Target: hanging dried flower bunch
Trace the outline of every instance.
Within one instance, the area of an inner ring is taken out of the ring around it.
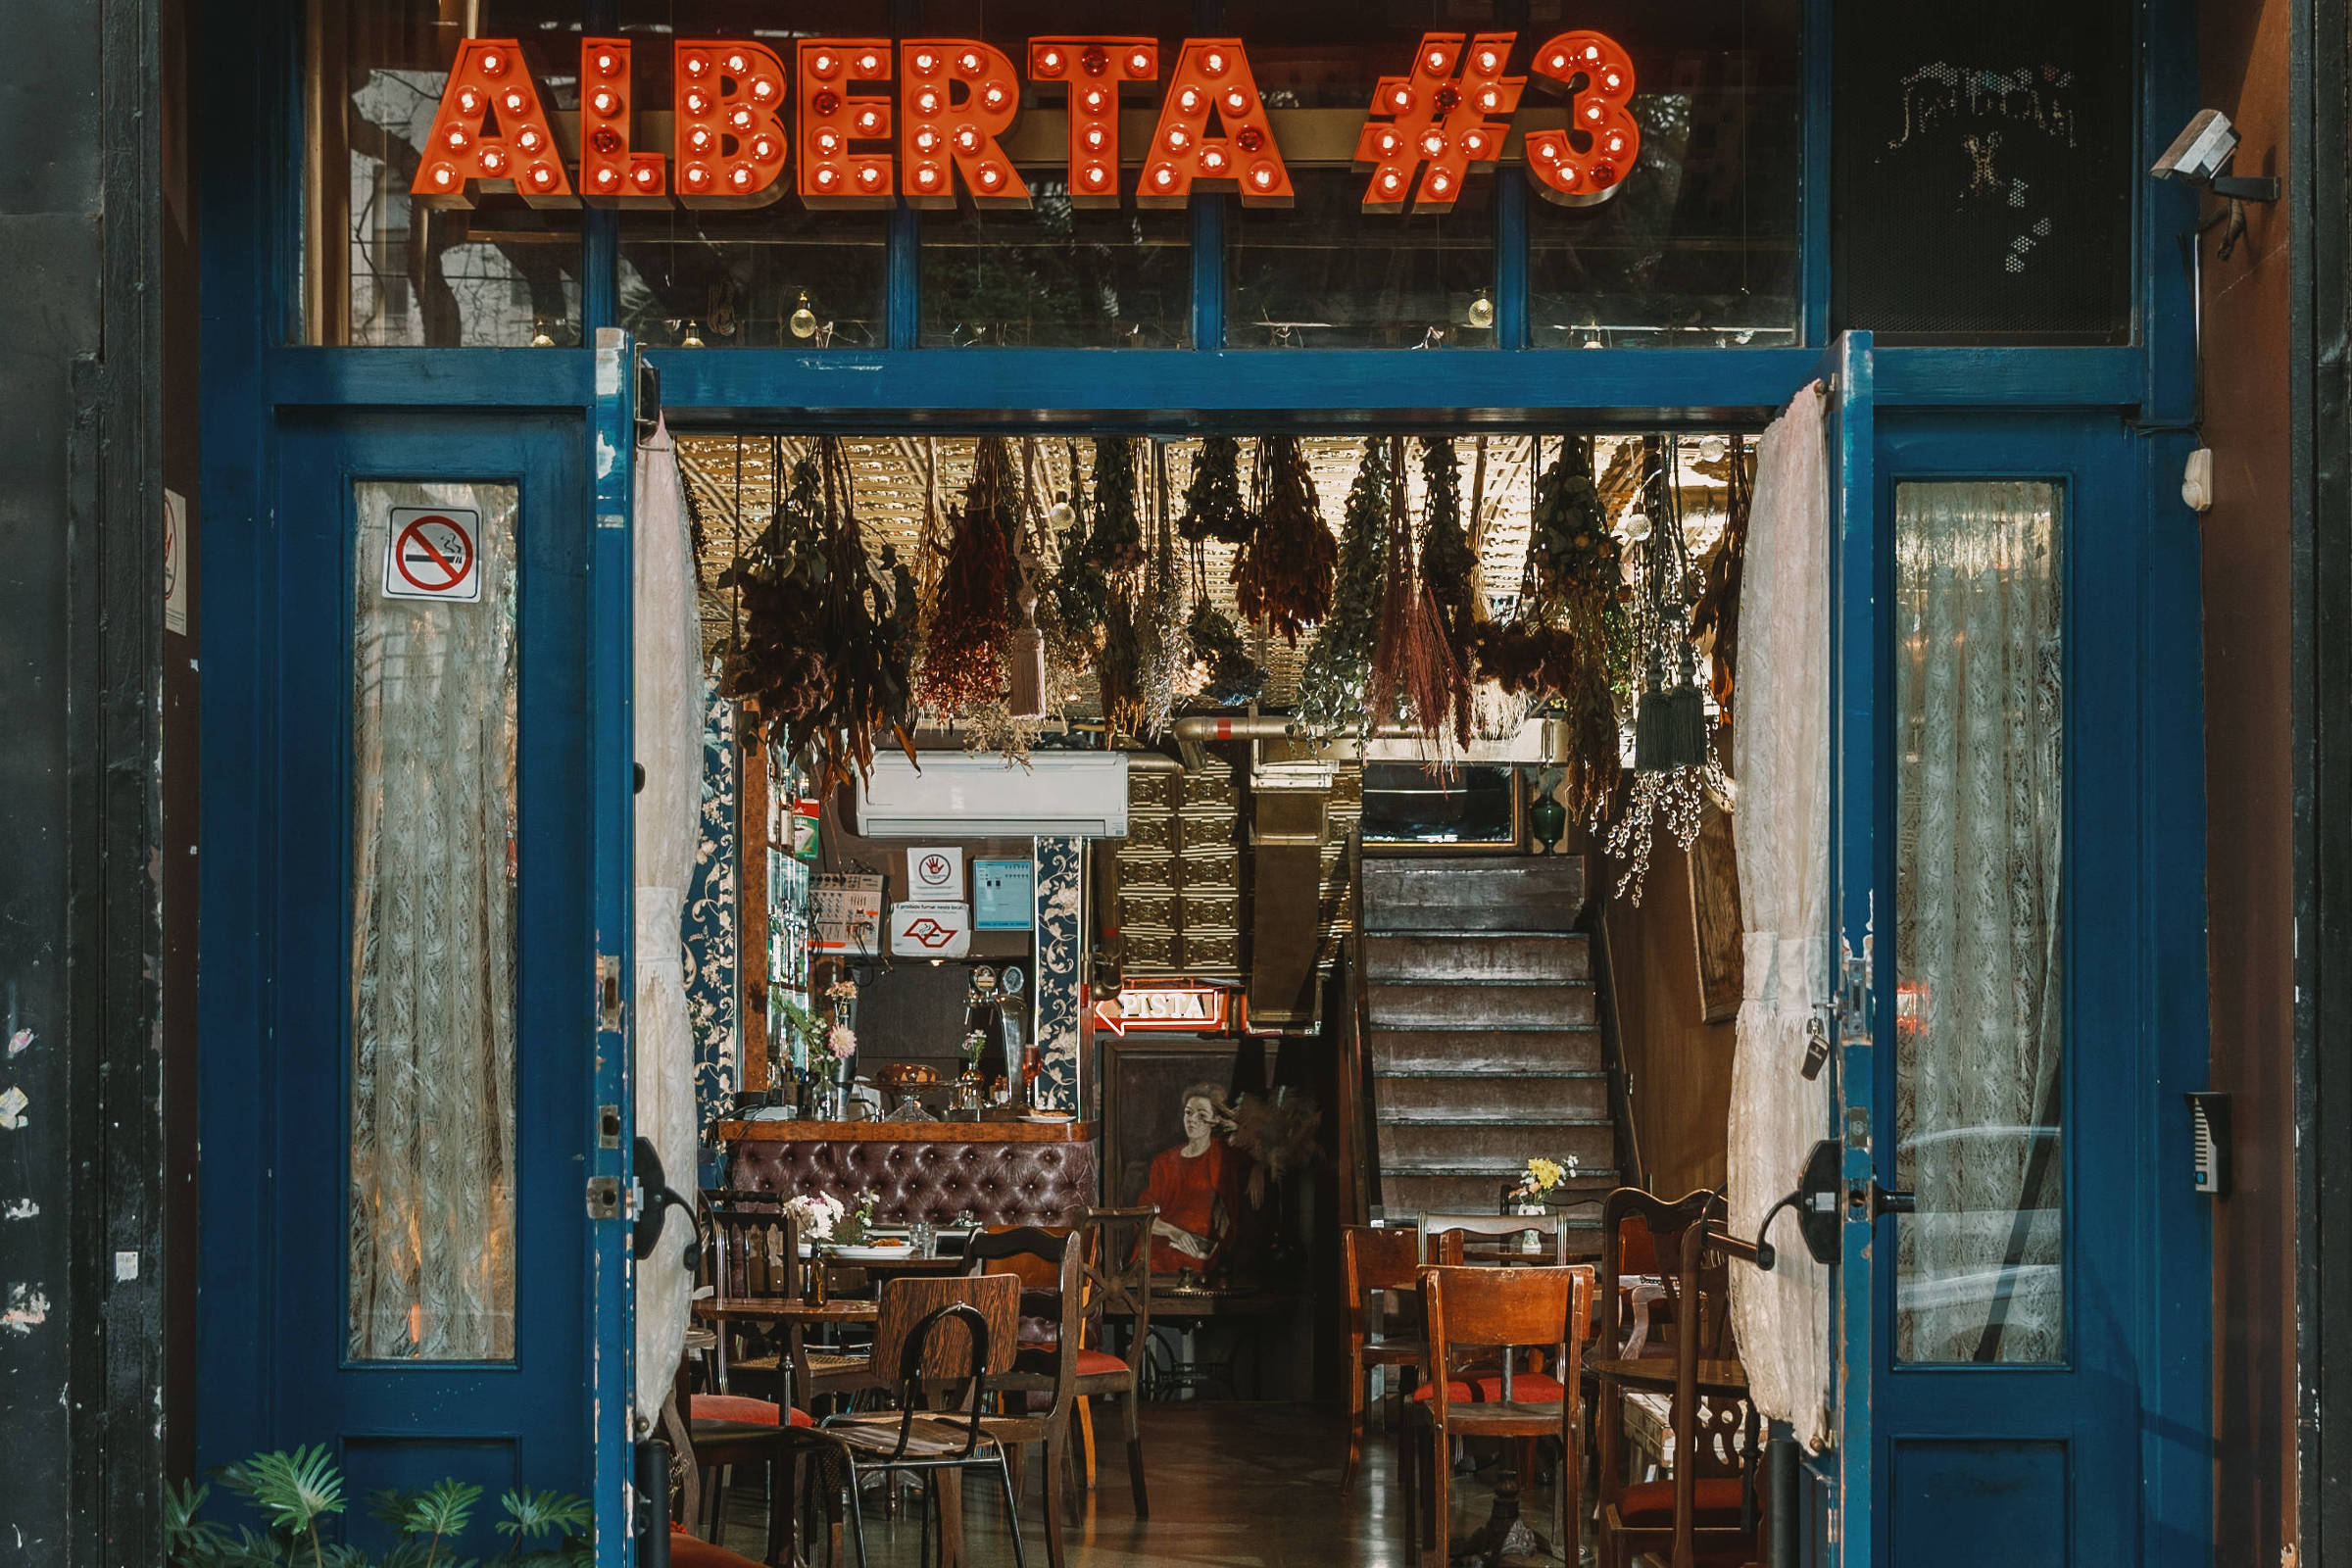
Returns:
[[[1402,709],[1412,726],[1434,738],[1445,734],[1451,714],[1456,744],[1467,746],[1469,731],[1469,683],[1461,662],[1446,639],[1442,612],[1416,571],[1411,525],[1406,514],[1405,486],[1397,481],[1389,486],[1385,583],[1368,681],[1368,719],[1374,725],[1386,723]],[[1403,454],[1401,438],[1391,438],[1391,473],[1401,478]]]
[[[1232,618],[1203,597],[1195,601],[1187,625],[1187,642],[1194,662],[1207,671],[1200,696],[1221,707],[1240,707],[1255,701],[1261,695],[1267,678],[1265,671],[1250,655],[1243,635]]]
[[[1126,437],[1106,436],[1094,438],[1094,485],[1095,516],[1089,542],[1089,555],[1102,571],[1113,576],[1142,569],[1147,553],[1138,511],[1135,444]]]
[[[1451,437],[1422,439],[1422,469],[1425,491],[1420,571],[1425,587],[1440,609],[1449,645],[1459,657],[1466,653],[1477,612],[1475,581],[1477,560],[1464,528],[1459,492],[1459,466]]]
[[[1004,654],[1012,629],[1019,571],[1014,553],[1019,531],[1019,491],[1004,437],[989,436],[977,442],[973,471],[960,506],[952,513],[952,534],[932,619],[925,633],[921,692],[925,709],[943,718],[973,711],[1004,697],[1006,681]]]
[[[1338,548],[1322,518],[1310,469],[1298,436],[1273,436],[1260,439],[1257,464],[1260,503],[1258,525],[1237,552],[1231,572],[1242,617],[1264,624],[1295,648],[1300,633],[1323,618],[1330,610]]]
[[[1079,482],[1080,473],[1076,441],[1066,443],[1071,486],[1065,503],[1071,514],[1058,539],[1057,564],[1049,597],[1065,645],[1062,655],[1075,661],[1081,653],[1092,654],[1100,648],[1110,593],[1109,578],[1094,548],[1084,488]]]
[[[1152,467],[1152,547],[1145,586],[1137,601],[1135,627],[1140,654],[1136,733],[1147,739],[1158,739],[1172,724],[1179,686],[1193,662],[1185,630],[1188,597],[1174,543],[1174,531],[1169,514],[1164,444],[1154,441],[1151,447]]]
[[[815,457],[796,465],[790,503],[780,507],[759,545],[721,578],[744,589],[744,629],[721,689],[744,703],[760,738],[806,760],[820,794],[870,770],[877,735],[889,734],[912,759],[910,663],[915,638],[916,588],[911,574],[887,545],[876,562],[868,558],[856,513],[850,470],[837,437],[820,439]]]
[[[1707,646],[1711,666],[1710,689],[1719,710],[1728,717],[1735,691],[1742,570],[1752,499],[1750,456],[1744,435],[1733,435],[1722,462],[1727,489],[1727,524],[1703,570],[1703,589],[1691,614],[1692,633]],[[1712,465],[1701,462],[1700,472],[1708,472]]]
[[[1369,725],[1363,699],[1380,617],[1391,483],[1387,439],[1369,438],[1346,504],[1333,604],[1308,650],[1299,682],[1297,710],[1312,734],[1326,736],[1346,730],[1362,731]]]
[[[1613,686],[1617,643],[1624,641],[1618,542],[1608,531],[1600,497],[1592,477],[1592,450],[1590,438],[1570,437],[1538,480],[1530,547],[1516,618],[1506,623],[1481,625],[1476,635],[1480,669],[1509,692],[1526,694],[1567,724],[1572,743],[1564,762],[1565,803],[1580,819],[1600,820],[1613,797],[1620,777],[1620,715]]]
[[[1251,535],[1257,519],[1244,503],[1239,474],[1240,442],[1232,437],[1214,435],[1203,438],[1184,496],[1184,510],[1175,524],[1180,538],[1197,545],[1210,540],[1240,546]]]

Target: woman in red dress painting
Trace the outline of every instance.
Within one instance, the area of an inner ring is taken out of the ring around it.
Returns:
[[[1217,1087],[1203,1083],[1189,1087],[1183,1095],[1182,1122],[1187,1141],[1152,1157],[1142,1201],[1157,1204],[1160,1213],[1152,1226],[1152,1271],[1163,1275],[1189,1270],[1204,1280],[1223,1257],[1241,1209],[1242,1160],[1215,1132],[1225,1118]]]

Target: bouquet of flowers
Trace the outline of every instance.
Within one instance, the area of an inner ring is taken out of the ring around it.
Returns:
[[[783,1212],[793,1219],[801,1239],[812,1244],[831,1240],[847,1211],[842,1200],[828,1194],[801,1194],[785,1200],[782,1206]]]
[[[829,1081],[836,1084],[846,1081],[849,1065],[856,1055],[858,1044],[854,1031],[847,1024],[835,1023],[827,1032],[825,1038],[826,1056],[823,1067]]]
[[[1524,1171],[1507,1197],[1512,1203],[1548,1203],[1576,1175],[1578,1164],[1576,1156],[1571,1154],[1562,1162],[1540,1156],[1530,1158]]]

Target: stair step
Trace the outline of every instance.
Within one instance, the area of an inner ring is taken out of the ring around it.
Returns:
[[[1375,1073],[1381,1077],[1463,1073],[1577,1073],[1605,1071],[1600,1035],[1591,1024],[1591,993],[1585,993],[1586,1018],[1582,1026],[1538,1030],[1368,1028],[1365,1037],[1366,1055]]]
[[[1593,1122],[1610,1125],[1608,1079],[1598,1074],[1492,1076],[1459,1074],[1440,1076],[1380,1076],[1374,1097],[1382,1125],[1416,1121],[1536,1123]]]
[[[1366,856],[1362,861],[1362,927],[1366,932],[1457,931],[1566,931],[1574,928],[1585,903],[1585,868],[1582,857],[1413,856],[1403,857]]]
[[[1393,1223],[1427,1213],[1484,1213],[1497,1210],[1501,1184],[1490,1176],[1420,1175],[1390,1173],[1383,1182],[1382,1201],[1384,1218]],[[1562,1210],[1572,1228],[1589,1228],[1597,1238],[1601,1198],[1617,1184],[1612,1171],[1604,1184],[1596,1184],[1588,1200],[1577,1201]]]
[[[1516,1175],[1535,1154],[1565,1161],[1572,1154],[1583,1168],[1612,1166],[1615,1158],[1615,1130],[1607,1120],[1560,1124],[1478,1122],[1390,1122],[1383,1116],[1378,1135],[1382,1170],[1400,1173],[1416,1170],[1493,1171],[1498,1181]]]
[[[1590,984],[1373,983],[1365,987],[1366,1016],[1372,1028],[1453,1028],[1494,1030],[1527,1029],[1554,1030],[1592,1024],[1594,1017],[1593,992]]]
[[[1468,937],[1446,934],[1370,934],[1362,939],[1363,973],[1370,982],[1579,982],[1591,979],[1589,939],[1583,932],[1539,934],[1486,935]]]

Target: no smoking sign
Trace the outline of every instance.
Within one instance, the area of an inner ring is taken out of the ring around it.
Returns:
[[[384,597],[466,603],[480,601],[479,512],[462,509],[398,507],[391,509],[383,585]]]

